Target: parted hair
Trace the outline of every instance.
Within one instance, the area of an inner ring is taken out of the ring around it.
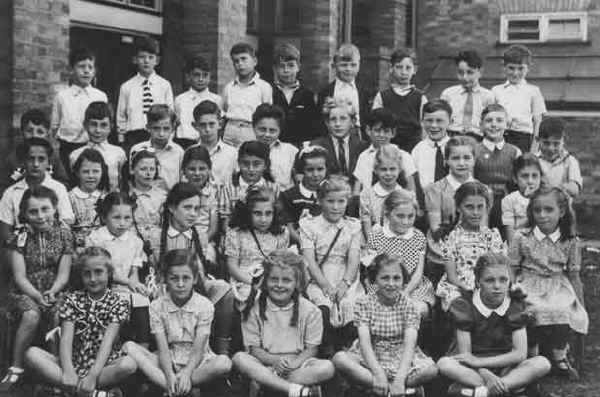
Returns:
[[[396,264],[400,267],[402,274],[403,280],[403,284],[406,284],[409,280],[410,276],[404,265],[403,259],[399,256],[393,255],[386,253],[381,253],[375,257],[370,265],[367,269],[367,274],[368,280],[372,283],[374,283],[378,274],[384,266]]]

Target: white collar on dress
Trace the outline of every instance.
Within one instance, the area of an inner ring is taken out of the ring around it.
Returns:
[[[471,175],[465,182],[461,182],[456,179],[452,174],[447,174],[446,179],[451,188],[455,191],[464,183],[474,181],[474,179]]]
[[[247,191],[249,187],[261,187],[265,186],[266,182],[266,181],[263,176],[258,182],[257,182],[251,185],[246,182],[242,177],[240,174],[239,181],[239,186],[242,190],[243,191]]]
[[[92,192],[89,193],[82,190],[77,186],[76,187],[72,189],[72,193],[77,197],[81,199],[87,199],[92,198],[99,199],[102,193],[100,190],[96,190]]]
[[[490,140],[486,138],[484,138],[482,142],[482,143],[488,150],[493,152],[497,147],[499,149],[497,150],[502,150],[505,144],[505,141],[503,140],[499,142],[493,142]]]
[[[485,305],[481,299],[480,293],[480,289],[476,289],[473,294],[472,301],[473,304],[482,315],[487,318],[494,312],[501,316],[505,315],[510,305],[511,301],[510,297],[507,295],[504,299],[500,306],[494,309],[491,309]]]
[[[299,191],[300,193],[304,198],[311,199],[314,197],[316,197],[316,192],[308,189],[301,183],[297,186],[299,186]]]
[[[387,222],[384,222],[384,226],[382,227],[382,231],[385,237],[392,238],[400,238],[406,240],[412,238],[415,232],[413,227],[411,227],[408,231],[403,234],[398,234],[391,230],[389,226],[389,222],[385,221]]]
[[[377,182],[372,188],[375,194],[381,197],[386,197],[392,192],[387,190],[379,183],[381,182]],[[398,184],[396,184],[396,185],[392,191],[397,190],[402,190],[402,187]]]
[[[171,224],[168,229],[167,234],[169,238],[174,238],[180,235],[186,236],[185,237],[189,240],[193,239],[192,238],[192,233],[191,228],[185,231],[181,232],[173,227]]]
[[[561,235],[560,229],[558,228],[553,232],[552,233],[547,235],[542,232],[536,225],[533,230],[533,234],[536,239],[541,242],[542,241],[546,238],[548,238],[554,243],[555,243],[560,239]]]

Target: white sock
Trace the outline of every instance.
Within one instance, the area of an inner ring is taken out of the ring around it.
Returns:
[[[302,391],[303,386],[299,384],[292,383],[289,388],[288,393],[288,397],[300,397],[301,389]]]
[[[16,374],[20,374],[24,373],[24,369],[20,367],[12,366],[9,369]]]
[[[479,386],[474,389],[474,393],[473,397],[488,397],[488,389],[484,386]]]

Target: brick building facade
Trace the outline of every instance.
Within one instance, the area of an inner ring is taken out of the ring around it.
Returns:
[[[454,84],[454,68],[451,58],[459,49],[474,48],[486,57],[483,84],[489,86],[501,81],[501,54],[509,44],[502,35],[518,34],[535,35],[535,18],[539,17],[537,30],[542,40],[544,23],[548,24],[548,14],[567,32],[577,18],[586,36],[581,39],[549,41],[527,39],[536,59],[529,80],[541,86],[551,111],[566,116],[572,126],[568,145],[581,160],[585,181],[585,191],[580,203],[581,213],[599,214],[600,205],[600,173],[596,154],[600,148],[600,139],[596,138],[600,108],[600,97],[595,97],[600,81],[600,11],[600,0],[376,0],[24,0],[3,0],[0,9],[0,32],[13,39],[0,42],[0,156],[13,144],[20,116],[26,108],[37,106],[49,111],[53,95],[68,84],[68,54],[71,49],[83,45],[91,47],[98,55],[97,86],[107,92],[111,101],[115,104],[119,84],[135,72],[130,61],[135,35],[150,34],[160,39],[162,51],[160,73],[172,82],[176,95],[186,89],[181,68],[186,54],[202,54],[210,60],[213,73],[212,89],[220,92],[225,83],[233,78],[233,69],[228,55],[230,47],[237,41],[247,41],[258,47],[261,76],[270,77],[272,48],[279,42],[288,41],[297,45],[303,54],[302,75],[308,86],[315,90],[324,85],[331,77],[330,61],[337,46],[349,38],[359,46],[362,56],[360,80],[374,92],[386,84],[388,69],[387,62],[390,52],[396,47],[413,46],[419,55],[418,86],[426,88],[430,97],[436,97],[443,87]],[[511,34],[507,17],[517,17],[516,31]]]

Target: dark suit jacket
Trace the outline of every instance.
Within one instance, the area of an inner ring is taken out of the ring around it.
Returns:
[[[284,127],[279,139],[284,142],[288,142],[300,147],[304,141],[310,141],[322,135],[323,131],[321,127],[321,118],[316,106],[314,93],[302,85],[294,92],[289,105],[283,92],[273,83],[273,104],[281,107],[284,111],[286,116]]]
[[[326,149],[329,155],[328,164],[331,168],[329,171],[330,174],[337,174],[341,173],[341,168],[337,158],[337,154],[332,139],[331,134],[323,137],[320,137],[311,142],[311,145],[317,145]],[[349,173],[346,175],[352,179],[352,175],[356,166],[357,160],[361,152],[365,150],[369,145],[367,142],[363,141],[355,134],[351,134],[348,142],[349,150]]]
[[[357,88],[359,100],[359,115],[361,122],[361,135],[363,139],[366,139],[364,129],[364,122],[362,122],[367,116],[370,110],[370,104],[371,96],[357,80],[355,83]],[[326,97],[333,97],[334,90],[335,84],[335,80],[330,83],[323,89],[319,92],[318,97],[317,104],[317,108],[320,114],[322,114],[322,108]]]

